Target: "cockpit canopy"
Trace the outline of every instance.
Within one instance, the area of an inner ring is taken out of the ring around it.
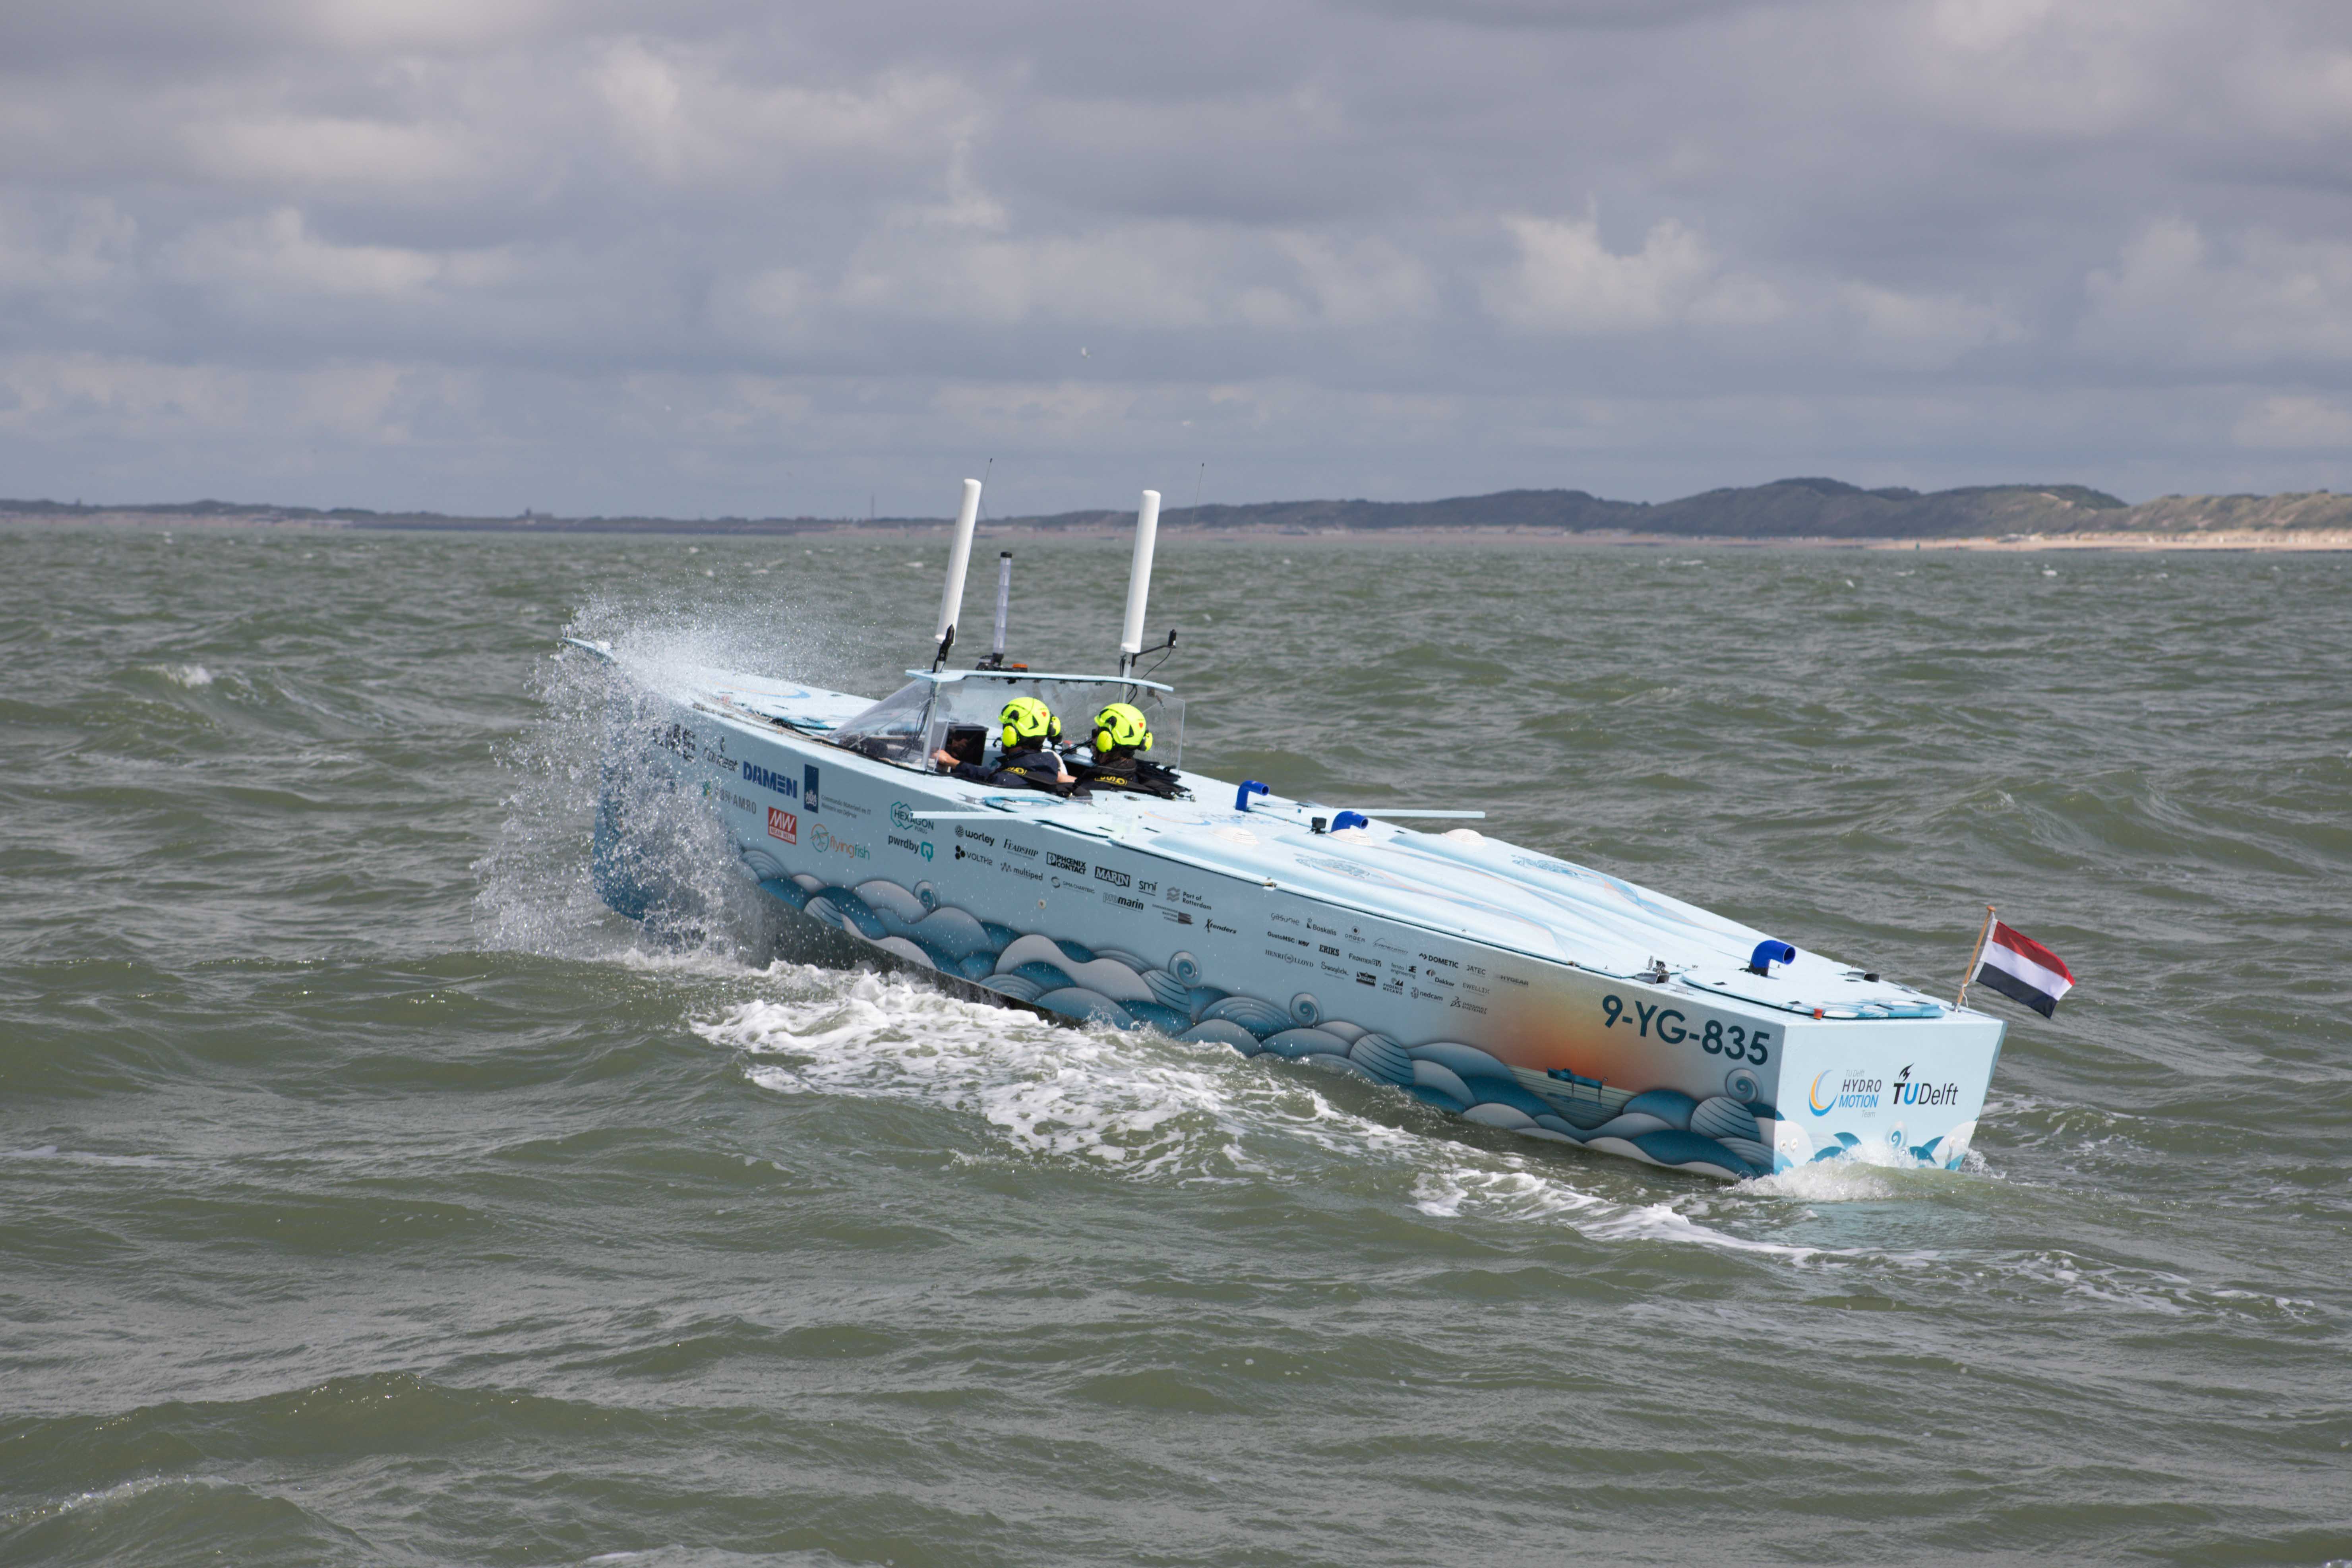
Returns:
[[[977,670],[910,671],[908,684],[835,729],[826,739],[867,756],[905,766],[929,769],[933,753],[945,749],[972,763],[992,761],[1000,752],[999,716],[1006,703],[1019,696],[1034,697],[1045,702],[1061,721],[1065,748],[1083,748],[1088,744],[1092,717],[1108,704],[1122,701],[1137,706],[1146,716],[1154,745],[1141,755],[1172,769],[1181,765],[1184,703],[1164,684],[1133,678]]]

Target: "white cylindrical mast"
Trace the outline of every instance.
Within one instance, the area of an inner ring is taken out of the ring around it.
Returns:
[[[964,479],[962,498],[950,548],[948,572],[934,643],[943,643],[958,618],[964,590],[970,553],[975,529],[982,486],[980,479]]]
[[[1000,552],[1000,563],[994,611],[994,626],[992,654],[996,663],[1001,667],[1006,646],[1009,603],[1009,590],[1013,556],[1010,551]]]
[[[1143,627],[1161,499],[1160,491],[1147,489],[1141,492],[1120,647],[1129,660],[1142,650]]]

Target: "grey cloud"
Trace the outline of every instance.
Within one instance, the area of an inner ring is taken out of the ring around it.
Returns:
[[[227,0],[220,6],[27,7],[0,22],[0,455],[13,492],[262,493],[296,500],[685,512],[924,507],[989,453],[1036,508],[1087,504],[1206,459],[1228,500],[1319,492],[1403,496],[1545,483],[1654,497],[1800,470],[1925,485],[2038,475],[2125,490],[2328,484],[2352,424],[2352,277],[2343,156],[2352,124],[2352,16],[2298,0],[2221,8],[2088,0],[1789,0],[1782,4],[1274,4],[1204,9],[905,4],[776,10],[742,0],[560,6],[539,0]]]

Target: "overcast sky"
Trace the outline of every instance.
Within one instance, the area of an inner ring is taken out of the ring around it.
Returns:
[[[26,0],[0,8],[0,495],[701,515],[950,510],[958,480],[992,458],[992,514],[1123,504],[1154,483],[1175,503],[1328,496],[1413,499],[1543,485],[1650,500],[1801,473],[1927,487],[2010,479],[2085,481],[2137,500],[2166,492],[2352,486],[2352,5],[2338,0],[1255,0],[1251,4],[775,4],[769,0]]]

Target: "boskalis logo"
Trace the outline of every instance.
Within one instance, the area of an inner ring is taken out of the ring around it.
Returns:
[[[1818,1075],[1811,1086],[1808,1098],[1809,1109],[1815,1117],[1826,1117],[1834,1110],[1842,1110],[1870,1114],[1878,1110],[1885,1087],[1882,1080],[1832,1068]]]
[[[1892,1103],[1900,1106],[1942,1107],[1955,1105],[1958,1099],[1957,1082],[1948,1082],[1940,1085],[1911,1079],[1912,1066],[1906,1065],[1895,1078],[1892,1083]]]
[[[741,764],[740,776],[746,784],[765,788],[788,799],[799,799],[800,788],[793,781],[756,763],[746,762]],[[814,795],[812,791],[809,803],[814,810]]]

